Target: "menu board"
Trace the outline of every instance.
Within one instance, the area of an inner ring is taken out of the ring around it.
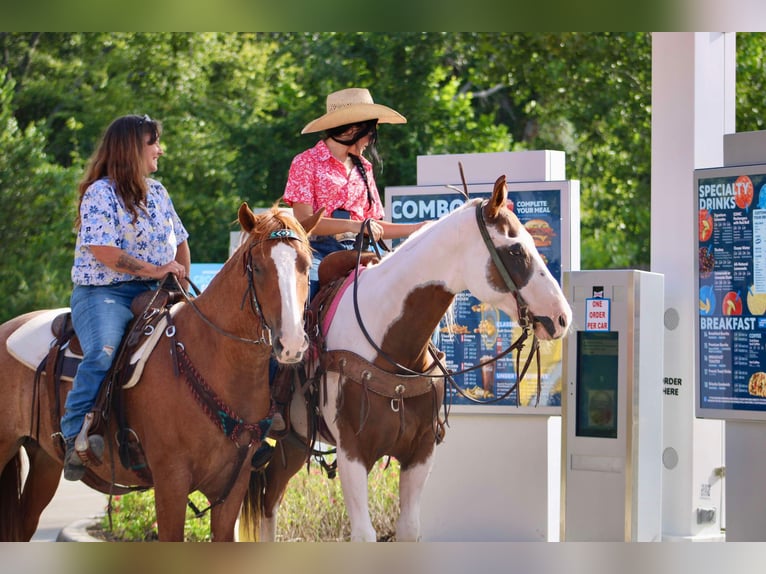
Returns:
[[[456,296],[451,314],[443,319],[434,335],[434,343],[445,355],[448,368],[457,373],[481,363],[489,363],[483,367],[453,376],[463,395],[449,387],[448,402],[460,412],[461,406],[480,406],[483,411],[519,412],[525,414],[560,414],[562,378],[562,341],[544,342],[541,348],[540,396],[538,401],[538,379],[536,362],[533,358],[521,385],[502,400],[496,401],[513,388],[517,380],[515,350],[496,362],[490,361],[511,345],[521,335],[521,329],[504,313],[479,301],[465,290]],[[570,270],[571,199],[572,181],[509,184],[508,205],[533,235],[537,247],[553,276],[561,283],[562,270]],[[386,208],[390,221],[408,223],[439,218],[463,205],[465,200],[458,194],[442,188],[420,187],[416,188],[386,188]],[[489,198],[492,192],[492,185],[469,185],[469,197]],[[525,345],[519,364],[523,367],[531,342]],[[478,405],[471,400],[485,401]]]
[[[700,170],[695,171],[695,190],[698,227],[696,252],[698,261],[697,284],[699,307],[697,318],[699,386],[697,412],[699,417],[766,420],[766,165]]]

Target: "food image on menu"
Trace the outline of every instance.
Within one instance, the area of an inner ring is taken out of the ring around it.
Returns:
[[[497,324],[499,320],[499,314],[498,310],[492,307],[486,306],[482,310],[481,321],[480,319],[478,326],[473,332],[482,335],[482,341],[485,347],[492,348],[495,344],[497,340],[497,336],[498,332],[497,328]]]
[[[708,285],[705,285],[699,288],[699,307],[700,315],[711,315],[714,311],[716,303],[716,299],[715,292],[712,286]]]
[[[706,247],[699,247],[699,269],[700,277],[708,277],[713,270],[715,263],[715,259],[712,253],[712,250]]]
[[[711,238],[713,230],[713,220],[709,211],[705,209],[701,209],[698,216],[699,224],[699,242],[706,242]]]
[[[722,315],[731,316],[733,315],[738,316],[742,314],[743,308],[742,299],[737,292],[729,291],[724,297],[722,301]]]
[[[747,306],[751,315],[763,315],[766,311],[766,293],[754,293],[754,285],[751,285],[748,290],[747,295]]]
[[[440,328],[440,332],[447,334],[456,335],[467,334],[469,331],[468,327],[463,325],[454,324],[452,325],[447,325]]]
[[[748,393],[751,395],[761,397],[766,397],[766,373],[760,371],[752,374],[749,380],[748,387]]]
[[[745,209],[751,205],[754,193],[754,187],[751,179],[746,175],[742,175],[737,178],[734,184],[734,197],[736,205],[741,209]]]
[[[536,247],[546,247],[551,245],[553,236],[555,235],[554,231],[547,221],[540,219],[531,219],[524,224],[525,227],[532,236]]]
[[[480,334],[488,341],[494,342],[496,338],[497,331],[495,319],[489,316],[480,321],[478,327],[473,331]]]
[[[491,390],[487,390],[477,385],[469,388],[463,391],[469,398],[478,400],[483,399],[487,399],[494,398],[494,394]]]

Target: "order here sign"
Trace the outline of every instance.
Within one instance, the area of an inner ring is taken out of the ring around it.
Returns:
[[[610,331],[610,299],[604,298],[588,298],[586,301],[586,314],[585,331]]]

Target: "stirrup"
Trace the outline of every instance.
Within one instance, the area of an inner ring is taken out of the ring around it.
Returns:
[[[65,448],[63,474],[65,480],[72,481],[78,481],[82,479],[85,474],[86,469],[74,446],[74,436],[65,441]]]
[[[272,422],[266,435],[269,438],[280,440],[286,437],[289,431],[284,416],[279,412],[275,412],[272,417]]]
[[[90,412],[85,415],[83,425],[79,433],[74,441],[74,450],[81,460],[84,466],[92,465],[93,466],[98,466],[102,464],[102,459],[105,448],[104,440],[101,435],[92,435],[88,436],[88,432],[94,421],[94,413]]]

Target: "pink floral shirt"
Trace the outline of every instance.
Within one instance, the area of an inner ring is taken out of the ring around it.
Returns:
[[[345,165],[333,157],[325,142],[321,139],[315,146],[296,156],[292,161],[283,198],[286,203],[291,206],[295,203],[304,203],[312,206],[314,213],[324,205],[326,217],[330,217],[335,210],[341,208],[350,211],[352,220],[361,221],[369,218],[378,220],[383,219],[384,211],[374,179],[371,163],[363,156],[361,159],[366,171],[373,200],[372,205],[368,204],[367,189],[364,181],[355,167],[347,177]]]

